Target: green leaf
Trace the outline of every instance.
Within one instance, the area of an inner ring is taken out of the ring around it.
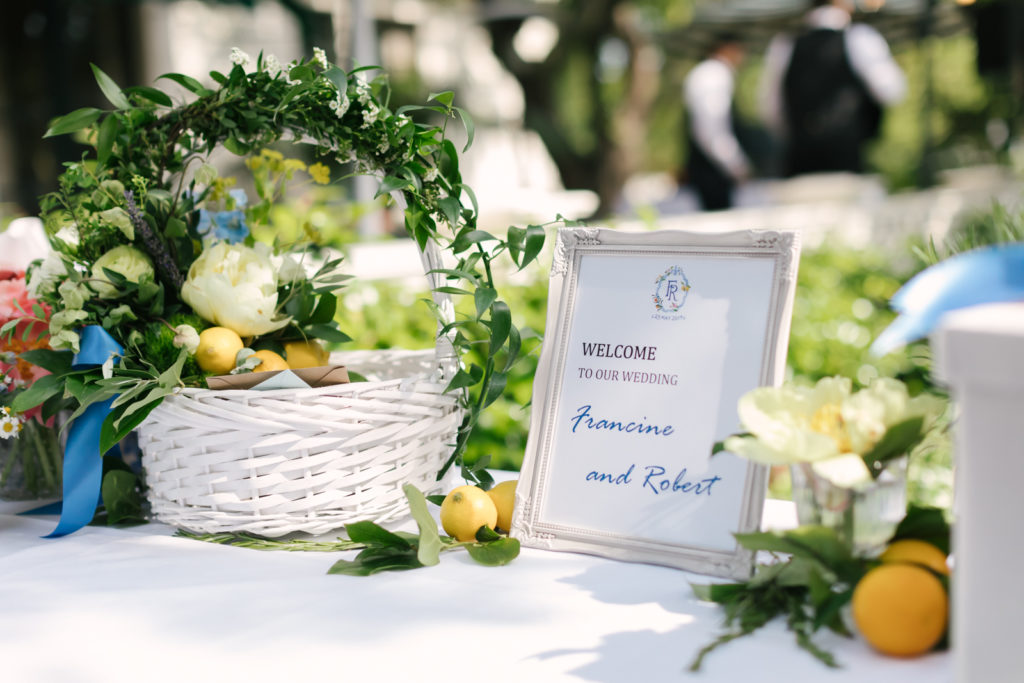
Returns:
[[[873,476],[877,477],[880,473],[884,462],[890,459],[904,455],[921,440],[924,416],[916,416],[891,426],[871,451],[864,455],[864,461]]]
[[[429,94],[427,100],[435,100],[447,108],[451,108],[454,97],[454,91],[443,91]]]
[[[447,392],[457,389],[466,388],[475,385],[480,379],[479,377],[475,378],[465,370],[459,369],[452,378],[445,390]]]
[[[437,525],[427,507],[423,493],[414,486],[408,483],[403,485],[403,491],[408,501],[411,513],[417,524],[420,534],[417,552],[417,559],[425,566],[432,566],[438,564],[441,545],[440,537],[437,529]]]
[[[522,345],[522,339],[519,331],[514,325],[510,327],[508,346],[508,357],[505,364],[504,371],[508,372],[515,363],[519,355]]]
[[[11,408],[15,413],[20,413],[35,407],[41,404],[52,396],[56,395],[63,391],[63,379],[55,375],[45,375],[32,383],[28,388],[17,394],[11,404]]]
[[[443,502],[446,497],[444,494],[435,494],[426,496],[426,500],[431,503],[435,505],[440,506]]]
[[[251,150],[251,146],[241,141],[234,137],[228,137],[223,143],[224,148],[236,155],[241,156],[246,156]]]
[[[522,261],[520,264],[520,270],[536,259],[543,249],[546,236],[544,228],[536,225],[529,225],[526,230]]]
[[[120,411],[110,413],[104,421],[101,427],[100,440],[100,452],[105,453],[118,443],[134,429],[145,420],[148,416],[162,401],[162,395],[159,400],[155,400],[147,404],[135,404],[131,415],[125,415],[122,420]]]
[[[487,525],[479,527],[475,535],[476,541],[480,543],[486,543],[499,540],[503,537]]]
[[[320,298],[315,309],[309,318],[309,322],[315,324],[326,324],[332,321],[336,311],[337,303],[337,299],[335,295],[328,293],[324,293]]]
[[[445,293],[455,295],[469,295],[471,292],[465,289],[460,288],[451,286],[441,286],[433,289],[433,291],[441,293]]]
[[[326,324],[313,324],[306,329],[309,335],[315,338],[334,343],[343,343],[351,340],[351,337],[336,328]]]
[[[465,546],[471,558],[480,564],[487,566],[500,566],[508,564],[520,554],[520,544],[518,539],[501,537],[495,540],[484,543],[475,543]]]
[[[480,287],[474,291],[474,296],[477,318],[480,319],[497,298],[498,294],[496,290],[490,287]]]
[[[80,108],[68,114],[53,120],[43,137],[46,138],[66,134],[80,130],[91,125],[103,114],[102,110],[94,108]]]
[[[145,521],[142,509],[142,499],[137,486],[137,478],[135,474],[129,471],[116,469],[106,472],[102,479],[101,494],[104,508],[106,512],[108,524],[113,525],[128,521]]]
[[[448,196],[439,200],[438,204],[442,211],[449,225],[454,228],[458,225],[459,219],[461,213],[462,205],[456,197]]]
[[[147,86],[131,86],[133,87],[124,88],[122,92],[139,96],[152,102],[159,105],[169,107],[173,106],[173,102],[169,95],[156,88]]]
[[[48,349],[32,349],[19,354],[20,358],[49,372],[56,375],[64,375],[71,371],[71,365],[74,354],[70,351],[56,351]]]
[[[507,382],[508,374],[501,372],[496,372],[491,375],[491,378],[483,404],[481,408],[486,408],[496,401],[504,392]]]
[[[389,194],[394,191],[408,189],[411,183],[407,178],[390,175],[383,178],[377,192],[374,198]]]
[[[100,126],[97,138],[97,158],[100,164],[105,164],[111,155],[116,137],[120,127],[120,123],[117,117],[113,116],[107,116]]]
[[[391,546],[404,549],[411,549],[412,545],[404,538],[385,529],[372,521],[359,521],[345,525],[346,533],[351,541],[369,546]]]
[[[950,541],[951,529],[942,510],[937,508],[915,506],[911,504],[908,508],[906,515],[896,528],[891,541],[903,539],[915,539],[924,541],[936,546],[944,552],[948,554],[950,550]]]
[[[166,73],[157,77],[157,80],[162,79],[168,79],[173,81],[184,87],[188,90],[202,97],[213,93],[214,92],[206,88],[197,80],[187,75],[176,73]]]
[[[496,354],[504,344],[509,334],[512,324],[510,310],[508,304],[503,301],[495,301],[492,305],[492,312],[490,330],[490,356]]]
[[[95,64],[90,63],[95,78],[101,90],[107,99],[118,109],[131,109],[131,104],[118,85],[104,72]]]
[[[498,241],[498,238],[485,230],[470,230],[459,233],[453,242],[452,248],[455,253],[459,253],[474,244],[481,243],[487,241]]]
[[[467,133],[467,141],[462,150],[464,154],[470,147],[474,141],[475,129],[475,125],[473,119],[467,111],[460,107],[454,107],[455,111],[459,114]]]
[[[401,571],[419,568],[423,566],[418,560],[414,550],[404,550],[392,547],[379,547],[377,548],[368,548],[360,552],[353,561],[340,560],[330,567],[327,573],[355,576],[366,576],[385,571]]]

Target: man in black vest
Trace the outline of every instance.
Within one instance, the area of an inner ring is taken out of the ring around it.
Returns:
[[[901,100],[906,90],[905,76],[893,59],[885,39],[871,26],[851,23],[852,0],[814,0],[815,7],[807,17],[806,28],[794,38],[778,36],[771,44],[766,55],[761,94],[762,110],[769,125],[783,140],[785,175],[790,176],[808,173],[842,171],[858,173],[864,171],[863,154],[865,143],[878,134],[883,107]]]
[[[745,51],[738,37],[731,34],[720,36],[707,58],[694,67],[685,79],[683,93],[686,115],[687,151],[686,171],[687,181],[697,193],[704,210],[718,210],[730,208],[733,202],[732,195],[737,184],[747,179],[751,172],[751,165],[737,138],[733,105],[735,85],[735,72],[744,59]]]

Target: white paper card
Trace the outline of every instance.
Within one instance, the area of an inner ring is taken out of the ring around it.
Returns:
[[[794,233],[735,233],[710,235],[675,232],[631,233],[592,229],[560,230],[551,284],[546,339],[535,383],[530,440],[520,483],[513,531],[526,545],[597,553],[622,559],[663,563],[719,575],[742,576],[749,571],[749,555],[739,549],[731,533],[757,529],[764,496],[765,470],[726,453],[710,458],[713,443],[739,430],[735,404],[743,393],[759,385],[775,383],[782,375],[798,245]]]

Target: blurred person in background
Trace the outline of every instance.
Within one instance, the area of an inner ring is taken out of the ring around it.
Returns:
[[[884,37],[871,26],[851,22],[853,0],[814,0],[814,7],[806,17],[804,29],[796,36],[776,36],[768,47],[760,89],[760,104],[766,123],[780,139],[783,152],[783,173],[787,176],[821,172],[863,172],[864,146],[879,133],[883,108],[901,100],[906,93],[906,78],[894,59]]]
[[[737,137],[737,119],[734,109],[735,74],[745,57],[745,49],[735,34],[725,34],[717,39],[707,57],[691,70],[684,81],[683,96],[685,106],[687,147],[686,180],[696,191],[703,209],[708,211],[727,209],[733,205],[733,194],[736,187],[751,176],[751,164]]]

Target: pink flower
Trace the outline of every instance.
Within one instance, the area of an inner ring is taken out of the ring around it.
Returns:
[[[5,323],[10,320],[21,317],[32,312],[32,305],[36,302],[28,296],[24,274],[2,271],[0,277],[0,298],[0,324]],[[3,278],[6,275],[10,277]]]

